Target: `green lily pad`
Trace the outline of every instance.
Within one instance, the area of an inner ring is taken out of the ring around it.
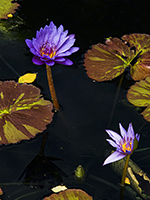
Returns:
[[[0,19],[7,19],[8,18],[7,15],[11,13],[12,14],[13,14],[17,11],[14,11],[19,8],[17,7],[21,6],[19,4],[15,2],[16,3],[12,3],[11,4],[12,0],[1,0],[0,3]]]
[[[100,43],[93,45],[91,50],[90,50],[85,54],[84,65],[88,75],[91,79],[93,79],[97,81],[105,81],[110,80],[115,78],[123,73],[126,67],[130,66],[130,72],[131,76],[135,81],[144,79],[146,77],[150,75],[150,36],[146,34],[131,34],[129,35],[125,35],[121,38],[123,39],[115,38],[108,38],[105,43],[105,45]]]
[[[93,198],[87,194],[87,193],[80,189],[68,189],[66,190],[61,192],[57,194],[52,194],[51,196],[43,198],[45,199],[43,200],[92,200]]]
[[[142,107],[146,107],[146,109],[141,113],[146,120],[150,122],[150,77],[148,77],[144,80],[139,81],[141,82],[136,82],[134,86],[133,84],[128,91],[127,96],[128,101],[134,105],[137,106]]]
[[[0,82],[0,144],[5,144],[16,143],[22,140],[29,140],[29,139],[34,137],[37,133],[42,132],[46,129],[46,125],[50,123],[52,120],[53,115],[52,110],[53,106],[51,102],[43,99],[40,94],[40,89],[32,85],[22,84],[17,83],[14,81],[7,81],[3,82]]]

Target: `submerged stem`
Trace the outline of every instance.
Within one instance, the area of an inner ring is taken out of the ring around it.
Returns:
[[[40,151],[38,155],[44,156],[42,155],[44,155],[44,151],[47,139],[48,135],[47,131],[46,133],[42,135],[43,139],[42,137],[42,143],[40,149]]]
[[[121,183],[120,196],[120,200],[123,200],[124,196],[124,192],[125,180],[127,170],[130,158],[131,155],[130,154],[126,156],[126,160],[123,172]]]
[[[47,77],[50,91],[51,96],[53,103],[55,109],[59,110],[59,106],[56,94],[53,81],[51,69],[51,66],[49,66],[46,64]]]

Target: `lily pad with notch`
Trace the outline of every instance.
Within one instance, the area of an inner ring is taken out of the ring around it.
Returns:
[[[40,93],[40,89],[30,84],[28,86],[26,83],[22,84],[17,83],[14,81],[7,81],[3,82],[0,82],[0,144],[5,144],[16,143],[22,140],[28,140],[31,138],[35,137],[36,134],[44,131],[49,123],[51,123],[52,119],[54,113],[52,112],[53,106],[53,104],[49,101],[47,101],[43,99],[41,94]]]
[[[117,38],[113,38],[111,37],[107,39],[106,40],[105,44],[98,43],[98,44],[92,46],[92,49],[90,50],[85,54],[84,65],[88,75],[90,78],[100,82],[101,81],[107,81],[115,78],[122,74],[125,70],[126,68],[130,66],[130,73],[133,80],[138,81],[136,80],[141,80],[150,75],[150,35],[144,34],[132,34],[128,35],[124,35],[121,39]]]

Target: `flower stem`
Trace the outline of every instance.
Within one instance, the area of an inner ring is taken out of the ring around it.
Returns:
[[[125,180],[127,170],[130,158],[131,155],[130,154],[126,156],[126,160],[123,172],[121,183],[120,196],[120,200],[123,200],[124,196],[124,192]]]
[[[60,107],[59,106],[56,94],[53,81],[51,69],[51,66],[49,66],[46,64],[47,77],[49,86],[50,92],[54,107],[56,110],[59,110]]]

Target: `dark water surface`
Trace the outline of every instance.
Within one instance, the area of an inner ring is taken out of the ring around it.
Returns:
[[[45,148],[45,155],[55,157],[62,159],[61,161],[51,161],[65,173],[69,177],[65,177],[63,173],[59,171],[65,185],[69,188],[80,188],[84,190],[96,200],[100,200],[104,199],[113,200],[119,199],[119,185],[120,178],[112,170],[109,165],[103,167],[106,151],[112,149],[110,145],[106,142],[107,135],[105,129],[109,128],[119,133],[118,124],[120,121],[126,130],[129,123],[132,121],[135,132],[139,132],[141,136],[139,148],[150,147],[150,139],[149,132],[150,124],[144,120],[142,116],[126,99],[126,93],[129,86],[133,83],[126,72],[117,99],[116,94],[120,77],[112,81],[97,83],[88,78],[82,64],[83,59],[83,55],[90,46],[99,42],[103,43],[108,36],[119,37],[125,34],[136,33],[145,33],[150,34],[150,24],[149,26],[150,13],[146,1],[92,0],[78,0],[74,1],[68,0],[57,0],[53,1],[47,0],[24,0],[19,2],[21,6],[15,17],[14,21],[11,19],[7,21],[7,27],[6,31],[0,32],[0,80],[17,80],[19,76],[28,71],[33,72],[39,72],[36,83],[42,88],[42,92],[48,100],[50,97],[46,76],[45,66],[37,66],[32,63],[32,55],[29,50],[24,41],[27,38],[35,37],[35,32],[47,24],[52,20],[58,27],[61,23],[65,29],[69,29],[69,34],[75,33],[76,37],[76,41],[75,46],[79,46],[80,50],[69,57],[74,63],[72,67],[56,65],[52,68],[53,77],[58,99],[62,108],[61,111],[55,114],[52,122],[44,133],[48,132],[48,137]],[[18,180],[23,171],[39,152],[43,137],[41,133],[35,138],[29,141],[23,141],[17,144],[0,147],[0,185],[3,185],[4,195],[3,199],[15,200],[19,199],[23,200],[27,199],[38,200],[47,195],[52,194],[50,188],[60,182],[53,178],[44,181],[43,188],[21,185],[22,180]],[[132,158],[144,171],[150,174],[150,151],[146,151],[139,153],[135,153]],[[80,164],[86,169],[86,179],[81,183],[77,183],[74,178],[73,173],[76,168]],[[35,194],[19,198],[22,196],[33,192]],[[20,20],[17,16],[22,19],[22,23],[16,26]],[[116,105],[113,112],[113,105],[116,100]],[[8,31],[8,25],[12,28]],[[2,20],[6,27],[5,20]],[[111,184],[118,189],[113,188]],[[125,199],[130,199],[126,196]]]

